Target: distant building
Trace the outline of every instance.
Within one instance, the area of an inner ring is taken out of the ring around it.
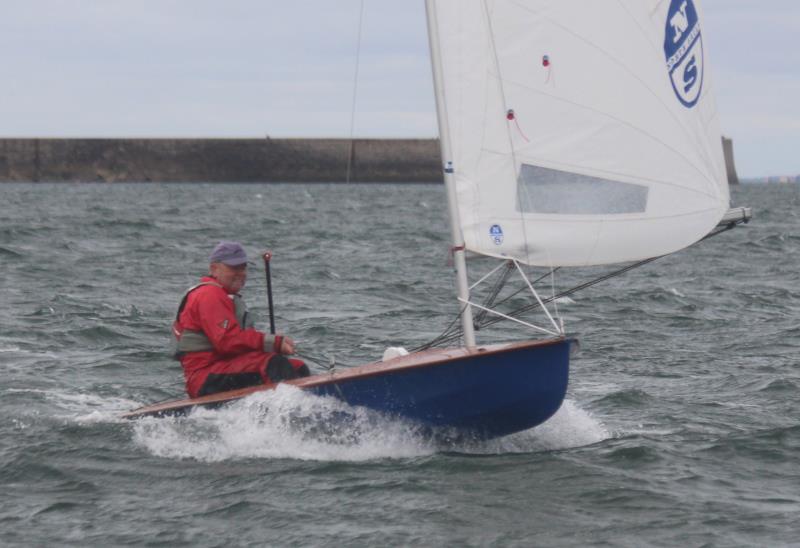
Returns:
[[[771,176],[766,178],[765,182],[775,184],[785,184],[796,183],[800,182],[800,176],[787,176]]]
[[[734,156],[732,139],[723,136],[722,139],[723,149],[727,174],[727,178],[730,185],[734,185],[739,184],[739,180],[737,172],[736,172]]]

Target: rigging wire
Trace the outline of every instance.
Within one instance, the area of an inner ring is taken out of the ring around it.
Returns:
[[[503,299],[497,302],[492,304],[492,306],[498,306],[503,304],[510,300],[516,296],[520,293],[528,289],[526,285],[524,285]],[[534,285],[542,280],[558,271],[562,267],[557,267],[554,269],[552,269],[548,272],[544,274],[532,282],[532,285]],[[554,294],[554,290],[552,293]]]
[[[542,299],[542,304],[547,304],[561,298],[569,296],[577,292],[588,288],[660,259],[667,255],[663,255],[642,260],[631,264],[557,294]],[[463,313],[463,309],[444,332],[430,342],[412,351],[424,349],[451,343],[461,337],[460,327],[453,328]],[[535,302],[505,314],[511,317],[517,317],[540,307],[539,303]],[[703,241],[732,229],[742,221],[734,221],[708,234],[698,241]],[[491,317],[482,322],[478,327],[483,328],[502,321],[503,317]],[[537,282],[550,274],[548,273],[538,279]],[[522,288],[513,294],[517,294],[526,288]],[[504,302],[512,297],[508,297],[502,301]]]
[[[442,341],[450,342],[461,337],[461,332],[460,327],[456,327],[460,321],[467,305],[463,305],[460,311],[445,329],[442,333],[427,343],[411,349],[410,352],[416,352],[438,346]],[[511,273],[514,269],[514,265],[513,261],[507,261],[505,268],[489,295],[484,300],[483,305],[487,308],[491,308],[504,303],[526,289],[527,286],[520,288],[509,296],[496,303],[496,298],[504,287]],[[486,310],[481,310],[473,319],[477,331],[486,323],[482,320],[487,314]],[[533,283],[534,285],[546,277],[551,275],[551,271],[536,279]]]
[[[427,343],[411,349],[410,352],[416,352],[434,347],[444,343],[452,342],[461,337],[461,328],[457,327],[465,310],[467,305],[463,305],[461,310],[445,329],[442,333]],[[508,261],[506,270],[501,275],[502,283],[494,285],[499,287],[495,294],[494,290],[484,301],[485,308],[491,308],[504,303],[515,296],[519,293],[527,289],[527,286],[521,288],[499,302],[495,302],[496,297],[502,289],[511,272],[514,268],[513,261]],[[486,312],[482,310],[474,319],[476,330],[478,330],[487,324],[481,321],[484,316],[486,316]],[[534,285],[552,273],[547,273],[532,282]]]
[[[560,315],[558,308],[558,300],[553,297],[553,303],[554,307],[555,317],[559,319],[561,331],[563,334],[565,331],[563,318]],[[555,297],[555,271],[559,269],[550,269],[550,276],[551,296]]]
[[[360,4],[356,53],[356,62],[353,83],[353,89],[351,109],[348,158],[347,157],[346,183],[350,183],[353,165],[354,147],[354,132],[355,118],[357,99],[358,83],[360,67],[361,46],[363,30],[364,0],[360,0]]]
[[[492,308],[495,300],[505,285],[514,267],[512,261],[507,261],[505,265],[505,269],[495,282],[495,283],[485,301],[483,305],[487,308]],[[481,323],[488,313],[486,310],[482,310],[474,316],[474,321],[477,326]]]
[[[459,324],[468,304],[462,305],[462,306],[460,311],[442,333],[427,343],[411,349],[409,352],[413,353],[435,347],[446,342],[451,342],[458,339],[462,336],[462,329]]]

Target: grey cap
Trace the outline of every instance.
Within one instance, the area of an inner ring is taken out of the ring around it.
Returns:
[[[239,266],[248,262],[246,252],[239,242],[221,241],[213,250],[209,258],[209,263],[222,263],[231,266]]]

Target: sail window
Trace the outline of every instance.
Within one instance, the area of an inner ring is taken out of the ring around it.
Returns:
[[[645,186],[584,175],[527,164],[523,163],[518,180],[518,210],[527,213],[587,215],[597,215],[641,213],[646,211],[649,188]]]

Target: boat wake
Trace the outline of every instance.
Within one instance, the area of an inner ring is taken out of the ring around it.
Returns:
[[[118,422],[122,422],[121,414],[140,403],[133,400],[119,397],[106,396],[90,393],[77,393],[66,391],[62,389],[20,389],[8,388],[1,394],[8,400],[13,400],[16,395],[22,404],[24,418],[37,417],[50,417],[57,420],[80,424],[88,424]]]
[[[47,417],[91,428],[95,425],[114,423],[132,429],[134,443],[156,457],[213,462],[253,458],[289,459],[352,462],[386,459],[418,458],[444,452],[477,455],[542,452],[586,446],[608,439],[611,435],[599,421],[570,400],[565,400],[560,410],[549,420],[536,428],[494,440],[465,439],[456,432],[444,430],[434,431],[401,418],[387,416],[363,407],[353,407],[335,398],[318,396],[287,385],[280,385],[275,390],[260,392],[218,410],[198,409],[184,417],[146,418],[130,421],[119,418],[124,412],[141,404],[130,399],[83,393],[69,393],[62,390],[7,389],[7,395],[24,397],[29,405],[51,407],[19,418],[19,426]]]
[[[466,440],[446,431],[434,431],[395,417],[389,417],[362,407],[352,407],[334,398],[317,396],[290,386],[281,385],[276,390],[256,393],[245,399],[218,410],[197,409],[186,417],[136,420],[133,424],[134,441],[155,456],[211,462],[253,458],[279,458],[324,461],[359,461],[414,458],[442,452],[453,452],[481,455],[550,451],[589,445],[611,437],[600,422],[568,400],[553,418],[537,428],[495,440],[486,441]]]

